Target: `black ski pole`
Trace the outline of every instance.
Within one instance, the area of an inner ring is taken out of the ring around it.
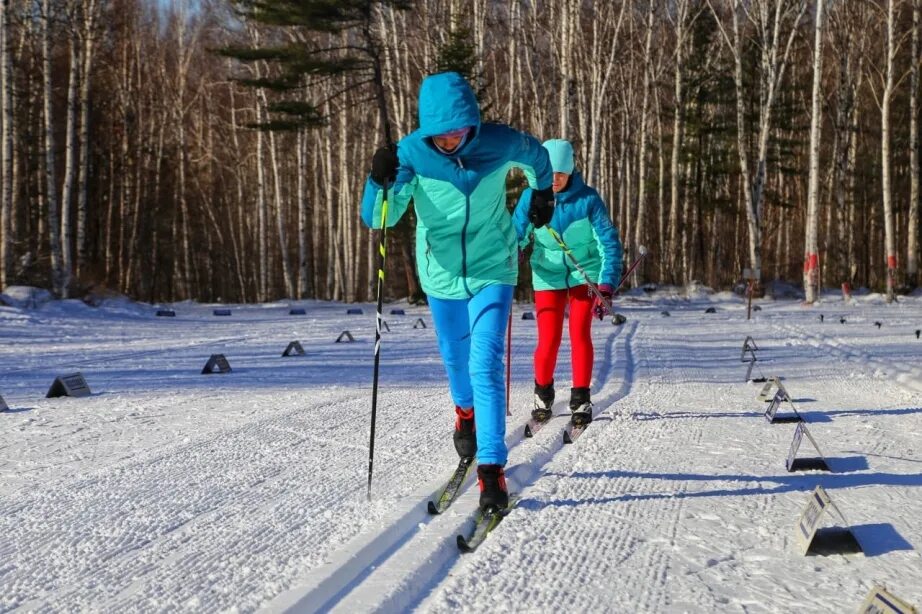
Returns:
[[[388,199],[388,179],[383,182],[380,243],[379,243],[380,265],[378,269],[377,291],[376,326],[374,353],[372,401],[368,466],[367,495],[367,501],[371,500],[375,435],[376,417],[380,356],[381,334],[383,303],[383,288],[385,276]]]

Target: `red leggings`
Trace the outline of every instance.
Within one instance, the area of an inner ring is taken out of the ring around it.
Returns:
[[[572,366],[572,387],[589,387],[593,369],[593,349],[591,333],[593,298],[585,284],[568,289],[535,291],[538,332],[538,343],[534,354],[535,380],[538,385],[546,386],[552,382],[556,365],[559,347],[561,343],[565,306],[569,300],[569,329],[571,344]]]

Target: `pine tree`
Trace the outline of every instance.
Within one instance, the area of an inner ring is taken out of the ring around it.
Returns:
[[[313,41],[300,43],[274,42],[256,46],[228,46],[219,50],[220,54],[246,62],[264,61],[278,69],[274,75],[238,80],[243,84],[284,94],[303,94],[269,103],[267,110],[278,117],[257,123],[256,127],[271,130],[293,130],[321,125],[325,122],[318,105],[308,99],[311,85],[321,79],[346,74],[355,77],[346,91],[371,83],[383,124],[386,141],[393,142],[384,89],[381,65],[381,43],[373,34],[372,23],[378,5],[403,10],[411,7],[410,0],[237,0],[232,3],[241,17],[249,22],[275,27],[292,28],[313,33],[347,36],[348,43],[326,45]]]

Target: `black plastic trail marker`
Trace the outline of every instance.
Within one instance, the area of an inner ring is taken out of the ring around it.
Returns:
[[[306,355],[303,347],[298,340],[295,340],[290,342],[282,354],[282,357],[287,357],[296,355],[301,356]]]
[[[70,374],[56,377],[46,395],[46,398],[53,398],[65,396],[76,397],[83,397],[91,395],[91,391],[82,373],[78,372]]]
[[[212,354],[201,371],[201,374],[228,373],[232,371],[231,367],[225,356],[222,354]]]

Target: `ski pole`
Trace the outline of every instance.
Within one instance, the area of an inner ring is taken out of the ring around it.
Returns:
[[[387,223],[388,197],[388,180],[384,179],[381,218],[381,229],[379,246],[380,264],[378,271],[377,291],[376,326],[374,354],[372,400],[367,487],[367,501],[371,500],[376,418],[378,383],[379,377],[380,351],[383,302],[383,288],[385,276]]]
[[[590,278],[561,237],[559,233],[548,225],[547,227],[548,231],[568,257],[574,266],[584,278],[589,289],[590,294],[602,304],[609,313],[613,313],[613,309],[611,301],[605,298],[598,289],[598,287]],[[628,269],[622,276],[618,285],[612,292],[614,294],[622,287],[628,278],[647,254],[647,250],[643,245],[638,248],[639,254],[638,258],[630,265]]]

